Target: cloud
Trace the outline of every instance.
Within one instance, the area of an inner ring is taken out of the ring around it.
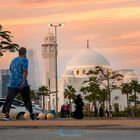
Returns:
[[[115,20],[120,20],[122,21],[127,20],[131,20],[135,19],[140,18],[140,7],[128,7],[126,8],[117,8],[113,9],[95,10],[97,11],[92,10],[83,12],[77,12],[74,14],[69,12],[65,13],[59,13],[51,14],[47,16],[46,15],[40,16],[36,16],[20,18],[1,20],[1,24],[12,25],[29,24],[38,24],[50,22],[54,21],[55,22],[60,21],[64,22],[81,21],[90,20],[88,21],[96,22],[96,23],[100,21],[104,22],[104,20],[108,20],[107,19],[112,21]]]
[[[100,35],[97,39],[98,41],[100,37],[100,41],[103,42],[109,42],[107,41],[112,42],[118,42],[118,43],[123,41],[124,42],[126,43],[127,40],[127,44],[132,45],[136,45],[140,44],[140,41],[138,41],[140,34],[140,28],[138,28],[134,29],[136,28],[130,29],[129,33],[124,27],[124,30],[120,30],[120,31],[113,34],[113,35],[111,34],[110,36],[108,35],[105,36],[105,34],[102,38]],[[115,29],[114,30],[115,32]]]
[[[47,7],[49,5],[53,6],[57,6],[60,5],[58,6],[65,5],[67,8],[67,5],[73,7],[71,6],[76,6],[80,5],[78,6],[87,5],[101,5],[112,4],[116,5],[124,3],[125,5],[125,3],[129,4],[130,2],[132,5],[132,1],[130,0],[116,0],[118,1],[114,0],[85,0],[87,1],[83,0],[73,0],[69,1],[63,0],[21,0],[21,3],[26,5],[29,6],[34,6],[31,8],[38,8],[40,7],[41,9],[41,5],[43,7]],[[135,2],[140,3],[136,0],[133,0],[133,3],[137,3]],[[56,5],[53,5],[54,4]]]
[[[20,2],[18,1],[20,0],[12,0],[12,3],[11,0],[0,0],[0,9],[1,7],[0,11],[2,8],[14,8],[18,7]]]
[[[1,0],[0,3],[1,6],[0,13],[1,24],[7,29],[11,31],[15,37],[14,38],[16,43],[20,42],[23,46],[27,46],[32,47],[39,49],[40,44],[43,43],[43,36],[47,31],[47,23],[67,23],[62,29],[61,27],[62,31],[58,32],[59,49],[61,48],[60,52],[62,51],[60,58],[60,62],[66,64],[66,60],[70,59],[74,53],[78,52],[82,47],[86,47],[86,40],[89,39],[91,47],[96,50],[106,55],[110,58],[114,65],[122,66],[129,65],[134,66],[139,66],[140,54],[140,43],[139,39],[140,33],[140,1],[138,0],[74,0],[69,1],[63,0],[11,0]],[[0,66],[5,65],[1,62],[6,62],[6,59],[1,58]],[[67,51],[63,51],[61,50],[71,49],[71,52]]]
[[[92,7],[95,9],[99,9],[104,7],[109,8],[111,6],[117,7],[126,6],[131,6],[140,4],[140,1],[136,0],[133,0],[133,3],[132,0],[100,0],[72,0],[68,1],[64,0],[12,0],[12,3],[11,0],[1,0],[0,2],[1,8],[4,7],[13,7],[17,8],[32,9],[38,9],[38,8],[42,10],[44,7],[44,9],[47,8],[55,9],[55,10],[59,8],[59,10],[65,9],[72,9],[71,12],[73,11],[73,8],[77,9],[81,7],[82,7],[81,10],[83,10]]]
[[[129,32],[124,33],[119,36],[113,39],[125,39],[136,38],[140,37],[140,29],[139,31],[135,31]]]

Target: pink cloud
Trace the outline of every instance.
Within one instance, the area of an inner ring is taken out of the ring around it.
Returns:
[[[122,8],[108,9],[98,10],[82,11],[84,12],[80,11],[75,13],[65,12],[67,13],[54,13],[49,15],[35,16],[27,17],[23,17],[16,19],[18,18],[13,19],[9,19],[1,20],[1,24],[17,25],[20,24],[38,24],[50,22],[54,21],[55,22],[59,21],[66,22],[83,21],[89,21],[87,20],[94,22],[98,22],[102,20],[102,22],[107,19],[110,19],[111,21],[116,20],[122,20],[120,21],[127,20],[131,20],[135,19],[140,18],[139,12],[140,14],[140,8],[138,7],[131,7],[133,8],[127,7],[129,8]]]

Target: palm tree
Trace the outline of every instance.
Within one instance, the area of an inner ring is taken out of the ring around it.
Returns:
[[[76,90],[71,86],[73,85],[68,85],[66,89],[64,89],[64,98],[68,98],[69,99],[69,103],[71,106],[71,100],[75,101],[76,97],[75,92],[76,94]]]
[[[132,87],[130,83],[122,83],[121,88],[122,94],[126,94],[127,100],[127,109],[129,107],[128,100],[129,94],[132,94]]]
[[[81,87],[80,91],[84,93],[83,94],[87,95],[85,97],[85,98],[87,101],[92,102],[91,112],[93,108],[93,106],[97,105],[96,104],[96,100],[97,101],[99,96],[98,95],[98,94],[100,90],[99,84],[96,77],[92,76],[93,77],[89,77],[89,79],[83,82],[83,86],[85,83],[86,85]]]
[[[7,51],[14,52],[18,50],[19,46],[18,44],[12,43],[11,37],[12,39],[11,32],[7,31],[2,31],[2,27],[0,24],[0,56],[3,56],[3,53]]]
[[[90,70],[87,74],[91,75],[91,74],[96,76],[99,82],[100,82],[100,86],[104,87],[106,90],[108,94],[109,110],[109,114],[111,114],[111,94],[112,90],[119,88],[118,84],[116,83],[121,80],[122,80],[123,77],[124,76],[113,71],[111,71],[108,69],[104,69],[100,66],[96,66],[95,69],[96,70]]]
[[[137,102],[136,98],[137,100],[137,95],[135,94],[140,93],[140,85],[137,80],[132,80],[132,82],[130,83],[132,87],[132,91],[133,89],[135,100],[134,98],[135,104],[135,110],[136,108]]]
[[[43,110],[45,110],[45,96],[48,96],[49,95],[49,91],[47,86],[44,85],[39,87],[37,92],[39,96],[43,96]]]
[[[96,101],[97,97],[95,97],[95,94],[89,94],[85,96],[84,99],[88,101],[90,103],[92,103],[92,105],[90,109],[90,112],[94,111],[93,110],[93,106],[95,110],[96,104],[97,99]],[[82,89],[81,90],[82,92]]]
[[[30,90],[30,94],[31,100],[35,102],[36,103],[40,103],[38,101],[40,100],[40,96],[37,91],[33,90]]]
[[[132,96],[129,96],[128,100],[134,102],[135,102],[135,98],[136,98],[136,102],[140,102],[138,100],[138,96],[135,97],[135,95],[130,95]]]
[[[105,108],[105,101],[109,100],[108,99],[108,91],[105,89],[100,89],[98,95],[98,101],[101,102],[99,103],[103,105],[103,108]]]

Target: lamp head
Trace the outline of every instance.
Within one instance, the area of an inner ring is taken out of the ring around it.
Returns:
[[[48,26],[52,26],[56,27],[60,26],[64,26],[64,23],[56,24],[49,23]]]

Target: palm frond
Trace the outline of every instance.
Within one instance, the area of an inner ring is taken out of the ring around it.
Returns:
[[[6,41],[1,41],[1,44],[4,45],[9,45],[10,43]]]

